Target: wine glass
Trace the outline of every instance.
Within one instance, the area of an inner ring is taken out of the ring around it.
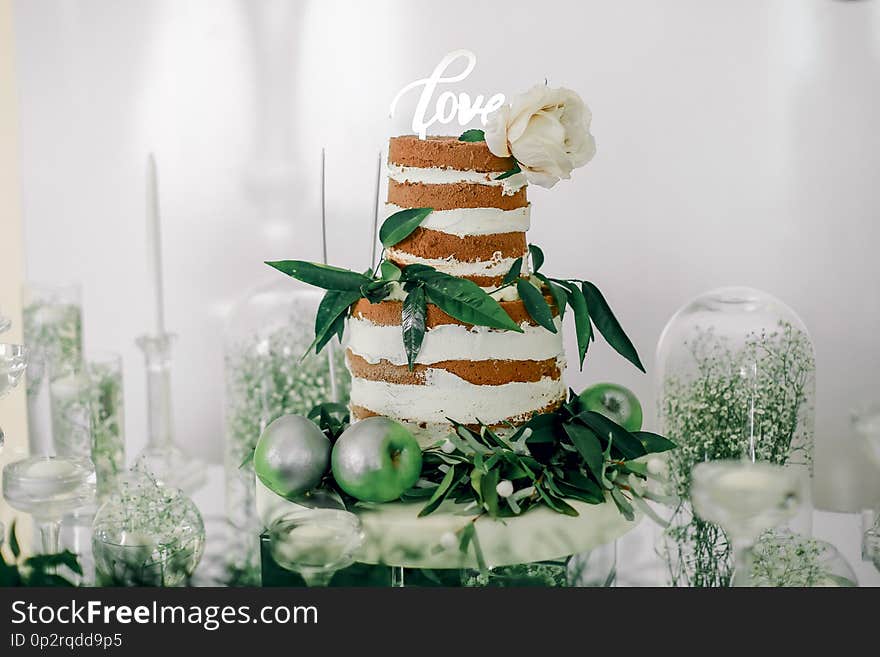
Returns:
[[[861,440],[875,464],[880,468],[880,402],[875,402],[853,411],[851,416],[852,424],[856,434]],[[872,510],[865,510],[862,514],[862,528],[863,532],[862,545],[862,558],[866,561],[872,561],[875,567],[880,571],[880,501],[879,499]]]
[[[95,494],[95,473],[93,464],[89,459],[74,457],[33,456],[7,464],[3,469],[3,496],[12,508],[32,515],[40,528],[43,553],[54,554],[59,552],[59,529],[63,516],[89,505],[93,502]]]
[[[336,572],[354,563],[356,554],[364,542],[364,533],[359,518],[351,512],[333,508],[304,508],[292,511],[276,520],[269,529],[270,549],[273,558],[280,567],[299,573],[309,587],[327,586]]]
[[[763,532],[779,526],[795,516],[806,496],[805,480],[799,470],[761,462],[719,460],[700,463],[692,470],[691,496],[694,509],[703,520],[718,524],[726,533],[732,545],[735,565],[732,586],[752,586],[751,573],[755,543]]]
[[[29,352],[25,345],[0,344],[0,400],[4,397],[14,388],[18,385],[27,367]],[[0,333],[8,329],[12,322],[0,314]],[[0,427],[0,451],[1,453],[5,442],[5,435],[1,425]],[[0,545],[5,537],[5,527],[0,521]]]

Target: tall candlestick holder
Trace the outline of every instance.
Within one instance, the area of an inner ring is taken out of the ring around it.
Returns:
[[[147,378],[148,430],[148,444],[135,461],[135,467],[147,473],[155,480],[169,487],[178,488],[189,494],[197,490],[205,483],[204,469],[200,462],[190,457],[175,445],[173,435],[171,392],[171,346],[174,336],[166,332],[155,335],[145,335],[138,338],[136,342],[144,354]]]

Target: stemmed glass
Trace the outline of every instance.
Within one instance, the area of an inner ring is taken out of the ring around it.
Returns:
[[[880,402],[875,402],[852,412],[852,423],[856,434],[867,448],[870,456],[876,465],[880,468]],[[875,567],[880,571],[880,500],[878,500],[873,509],[863,511],[863,521],[862,558],[866,561],[872,561]]]
[[[311,587],[327,586],[336,572],[351,565],[364,540],[363,528],[357,515],[338,507],[335,496],[323,494],[316,499],[302,501],[320,504],[311,508],[302,505],[279,518],[269,527],[270,549],[273,558],[280,567],[296,572],[301,575],[307,585]]]
[[[27,367],[28,359],[28,348],[23,345],[0,344],[0,400],[18,385]],[[11,322],[0,314],[0,332],[7,330]],[[0,451],[1,453],[5,442],[5,435],[1,426],[0,428]],[[0,544],[2,544],[5,533],[5,527],[0,521]]]
[[[694,509],[703,520],[717,524],[725,531],[732,545],[735,565],[732,586],[753,586],[751,573],[755,543],[763,532],[781,525],[795,516],[807,495],[803,474],[799,470],[761,462],[719,460],[700,463],[692,470],[691,496]]]
[[[32,515],[40,528],[43,553],[52,554],[59,552],[59,529],[63,516],[91,504],[95,495],[95,473],[93,464],[89,459],[72,457],[31,456],[8,464],[3,468],[3,496],[12,508]]]

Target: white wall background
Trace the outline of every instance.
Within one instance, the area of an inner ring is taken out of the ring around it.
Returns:
[[[132,343],[149,322],[143,231],[143,164],[148,149],[158,152],[163,196],[168,324],[179,336],[175,363],[176,423],[179,440],[207,458],[220,460],[222,433],[222,330],[224,313],[249,287],[274,278],[260,262],[283,257],[318,258],[318,162],[320,146],[327,146],[332,262],[361,268],[366,262],[376,152],[391,133],[401,131],[386,118],[389,100],[404,83],[427,74],[446,51],[463,47],[476,51],[480,61],[464,90],[514,94],[547,77],[581,92],[593,109],[599,156],[569,184],[529,192],[534,205],[531,241],[542,244],[554,273],[591,277],[606,293],[648,364],[665,320],[691,296],[722,284],[747,284],[772,292],[797,309],[812,332],[818,354],[817,499],[824,506],[854,509],[860,496],[880,494],[876,475],[859,459],[848,425],[848,408],[879,393],[880,334],[880,131],[880,10],[877,3],[818,0],[698,0],[418,1],[150,0],[17,0],[15,7],[27,268],[31,280],[83,282],[87,348],[115,349],[125,356],[130,453],[144,444],[145,403],[140,354]],[[593,349],[584,373],[570,372],[573,387],[610,378],[631,387],[653,408],[651,377],[642,376],[605,348]]]

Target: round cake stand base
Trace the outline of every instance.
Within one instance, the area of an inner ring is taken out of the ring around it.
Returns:
[[[358,561],[369,564],[431,569],[474,568],[478,566],[473,544],[464,552],[459,549],[459,537],[466,526],[473,522],[482,555],[488,567],[495,567],[552,560],[586,552],[614,541],[636,527],[642,516],[627,522],[612,501],[596,506],[569,499],[570,504],[579,512],[579,516],[573,517],[557,513],[545,507],[538,507],[514,518],[494,519],[484,516],[475,519],[473,512],[465,512],[463,506],[448,501],[428,517],[417,517],[424,503],[397,502],[352,509],[361,519],[366,537]],[[268,489],[257,478],[256,491],[256,504],[259,517],[266,528],[284,514],[302,507],[285,499]]]

